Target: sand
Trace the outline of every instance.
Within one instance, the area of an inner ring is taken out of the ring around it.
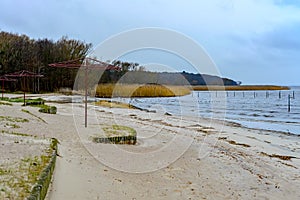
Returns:
[[[37,108],[31,107],[25,108],[46,122],[21,111],[21,103],[10,106],[0,105],[1,115],[26,117],[30,122],[21,124],[18,132],[31,134],[43,138],[55,137],[60,141],[58,158],[52,184],[47,197],[48,200],[75,199],[169,199],[300,199],[300,137],[287,135],[280,133],[245,128],[233,123],[228,123],[207,119],[183,118],[138,110],[131,109],[96,107],[89,103],[88,127],[84,128],[84,109],[82,103],[47,103],[58,107],[58,113],[54,115],[39,113]],[[92,137],[103,134],[101,127],[113,124],[125,125],[134,128],[137,132],[138,140],[137,145],[126,145],[96,144],[91,141]],[[290,160],[283,160],[273,155],[293,156]]]

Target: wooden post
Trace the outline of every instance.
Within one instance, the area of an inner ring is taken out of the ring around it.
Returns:
[[[289,93],[288,98],[288,112],[290,112],[290,101],[291,97]]]
[[[293,91],[293,99],[295,99],[295,91]]]
[[[88,79],[87,74],[88,76],[87,71],[87,66],[85,62],[85,127],[87,127],[87,91],[88,85],[87,87],[88,83]]]
[[[279,100],[281,97],[281,91],[279,91]]]
[[[245,94],[243,90],[243,97],[245,97]]]

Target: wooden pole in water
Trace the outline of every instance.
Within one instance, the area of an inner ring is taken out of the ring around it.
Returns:
[[[245,94],[243,90],[243,97],[245,97]]]
[[[295,99],[295,91],[293,91],[293,99]]]
[[[279,100],[281,97],[281,91],[279,91]]]
[[[291,97],[289,93],[288,98],[288,112],[290,112],[290,101]]]

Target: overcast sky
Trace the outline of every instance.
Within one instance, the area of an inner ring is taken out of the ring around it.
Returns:
[[[193,39],[204,48],[216,64],[222,76],[241,81],[245,84],[265,84],[300,85],[300,1],[296,0],[187,0],[122,0],[118,1],[112,0],[32,0],[28,1],[22,0],[0,0],[0,27],[1,31],[25,34],[33,38],[47,38],[56,40],[63,36],[83,40],[95,46],[111,36],[130,29],[148,27],[155,27],[171,29],[179,32]]]

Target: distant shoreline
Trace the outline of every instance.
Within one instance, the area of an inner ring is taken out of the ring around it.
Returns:
[[[197,91],[235,91],[246,91],[263,90],[290,90],[290,87],[284,86],[266,85],[240,85],[238,86],[192,86],[192,90]]]

